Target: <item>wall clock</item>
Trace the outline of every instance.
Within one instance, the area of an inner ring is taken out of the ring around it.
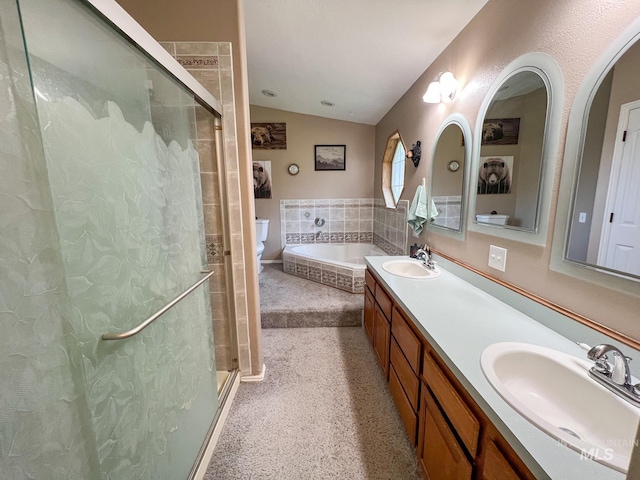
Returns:
[[[459,169],[460,165],[458,161],[452,160],[454,161],[449,162],[449,163],[447,166],[448,170],[452,172],[456,172]]]
[[[297,175],[299,172],[299,166],[296,164],[292,164],[288,166],[288,171],[290,175]]]

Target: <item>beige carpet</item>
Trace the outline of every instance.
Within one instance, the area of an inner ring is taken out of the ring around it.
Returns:
[[[241,384],[206,474],[205,480],[320,479],[380,479],[399,480],[420,478],[415,452],[409,442],[370,344],[363,330],[357,327],[325,328],[263,329],[263,342],[267,377],[263,382]]]
[[[315,282],[282,272],[282,264],[267,264],[259,277],[261,320],[263,328],[319,327],[340,326],[357,326],[361,324],[361,316],[363,308],[364,294],[353,294]]]

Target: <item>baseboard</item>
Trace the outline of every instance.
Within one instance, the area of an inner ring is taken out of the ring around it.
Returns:
[[[266,370],[266,365],[263,364],[261,373],[257,375],[252,375],[242,376],[240,381],[244,383],[251,382],[259,382],[263,381],[265,376]]]
[[[261,263],[266,264],[281,264],[284,262],[281,260],[266,260],[262,259],[261,262]]]
[[[229,412],[240,383],[240,375],[236,374],[234,379],[215,426],[212,434],[206,447],[203,455],[192,480],[203,480],[214,451],[221,432]]]

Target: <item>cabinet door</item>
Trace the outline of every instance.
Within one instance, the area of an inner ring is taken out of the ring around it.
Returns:
[[[467,480],[472,478],[472,465],[465,455],[463,449],[459,444],[431,395],[423,385],[423,392],[420,415],[420,422],[418,452],[420,465],[426,480]]]
[[[378,357],[378,360],[384,373],[386,379],[388,379],[389,369],[389,356],[390,330],[390,325],[380,307],[375,303],[374,332],[374,348]]]
[[[368,287],[365,287],[364,307],[364,311],[363,320],[365,330],[369,337],[372,343],[374,338],[374,298]]]
[[[509,462],[492,441],[488,439],[484,450],[482,473],[480,478],[483,480],[520,480],[522,477],[514,470]]]

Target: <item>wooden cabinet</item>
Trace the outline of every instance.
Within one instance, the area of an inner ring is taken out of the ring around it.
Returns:
[[[429,480],[467,480],[472,478],[473,468],[471,463],[467,458],[464,451],[459,444],[451,428],[425,385],[420,413],[420,426],[418,450],[419,463],[424,477]]]
[[[461,480],[465,479],[484,480],[509,480],[524,479],[531,480],[535,478],[429,343],[415,326],[410,318],[377,281],[374,275],[367,271],[365,275],[365,290],[364,327],[372,341],[379,363],[389,383],[389,388],[412,444],[417,446],[418,459],[424,476],[429,480]]]
[[[389,350],[390,332],[391,330],[390,325],[378,304],[374,306],[375,311],[374,320],[374,330],[373,341],[374,349],[377,355],[379,362],[384,374],[385,378],[388,379],[389,373]]]
[[[375,312],[374,307],[375,301],[373,295],[369,289],[370,288],[365,287],[364,304],[363,323],[365,330],[371,341],[373,344],[374,324],[374,318]]]

